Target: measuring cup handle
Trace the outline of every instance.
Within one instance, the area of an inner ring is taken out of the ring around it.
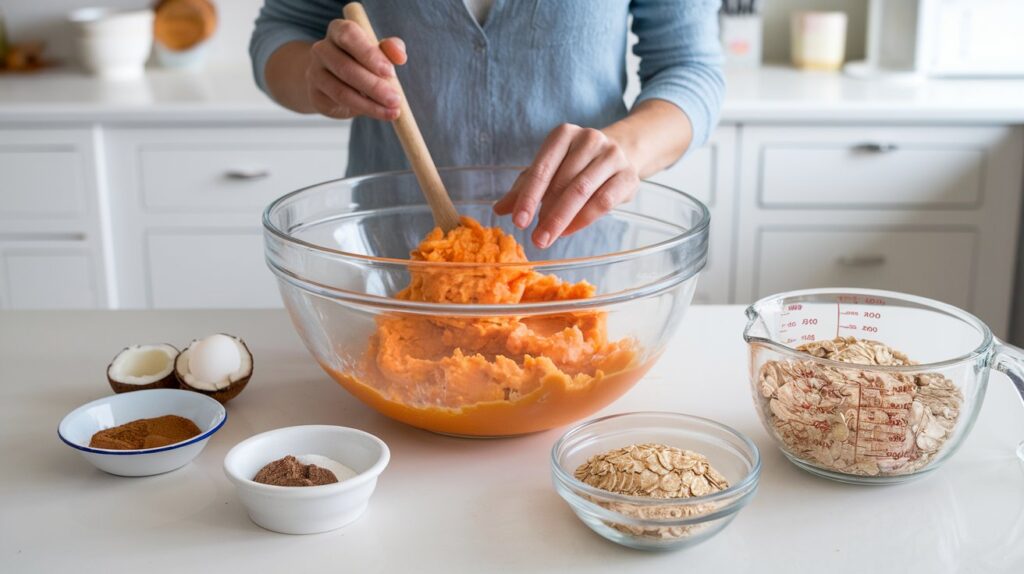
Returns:
[[[1024,401],[1024,350],[1017,347],[996,339],[992,361],[992,367],[1008,376],[1014,385],[1023,403]],[[1024,462],[1024,440],[1017,445],[1017,457]]]
[[[1017,347],[996,339],[995,344],[995,352],[993,356],[992,363],[993,368],[1007,375],[1011,380],[1019,394],[1023,403],[1024,401],[1024,350]]]

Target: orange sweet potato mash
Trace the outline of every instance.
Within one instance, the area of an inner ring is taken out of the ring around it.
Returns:
[[[537,316],[446,317],[393,313],[380,316],[357,374],[327,370],[352,393],[385,415],[418,427],[439,432],[476,436],[495,436],[527,433],[563,425],[589,415],[617,398],[641,378],[652,362],[637,366],[635,343],[631,340],[607,341],[605,312],[585,311]],[[508,304],[589,298],[595,294],[595,287],[585,281],[573,284],[533,271],[520,244],[498,228],[488,228],[465,216],[460,226],[446,233],[436,227],[411,254],[413,261],[471,263],[524,263],[520,266],[476,267],[437,265],[411,269],[411,283],[395,297],[406,300],[442,303]]]

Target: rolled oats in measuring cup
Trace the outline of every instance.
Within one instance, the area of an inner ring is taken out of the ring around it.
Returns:
[[[940,302],[893,292],[851,289],[820,289],[785,293],[766,298],[747,308],[748,322],[744,336],[750,347],[750,376],[755,404],[764,425],[790,460],[809,472],[846,482],[869,483],[900,482],[933,470],[953,454],[971,427],[981,405],[991,367],[1008,374],[1024,399],[1024,352],[995,339],[988,327],[966,312]]]

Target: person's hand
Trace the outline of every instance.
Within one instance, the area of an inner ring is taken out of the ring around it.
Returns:
[[[587,226],[620,204],[633,198],[639,186],[638,171],[629,159],[620,144],[600,130],[563,123],[549,134],[531,165],[521,173],[509,191],[494,206],[494,211],[500,215],[513,214],[513,223],[520,228],[527,228],[536,214],[539,222],[531,238],[539,248],[547,248],[559,237],[573,233]]]
[[[399,114],[400,96],[392,80],[395,76],[394,65],[403,65],[407,59],[403,40],[389,37],[378,44],[373,44],[355,22],[337,18],[330,23],[325,38],[313,44],[306,74],[306,84],[309,100],[316,111],[328,117],[346,119],[358,116],[365,116],[388,121],[396,119]]]

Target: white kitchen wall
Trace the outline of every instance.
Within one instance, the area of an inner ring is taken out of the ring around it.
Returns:
[[[52,58],[69,59],[71,54],[64,21],[65,15],[75,8],[100,5],[122,8],[137,8],[151,5],[153,0],[4,0],[0,6],[6,17],[10,34],[15,40],[34,39],[46,39]],[[867,0],[763,0],[765,28],[765,60],[772,62],[783,62],[789,59],[789,14],[794,10],[817,9],[843,10],[849,14],[848,57],[854,60],[863,56]],[[247,44],[253,21],[264,0],[215,0],[220,16],[220,26],[210,60],[215,63],[238,63],[247,59]]]

